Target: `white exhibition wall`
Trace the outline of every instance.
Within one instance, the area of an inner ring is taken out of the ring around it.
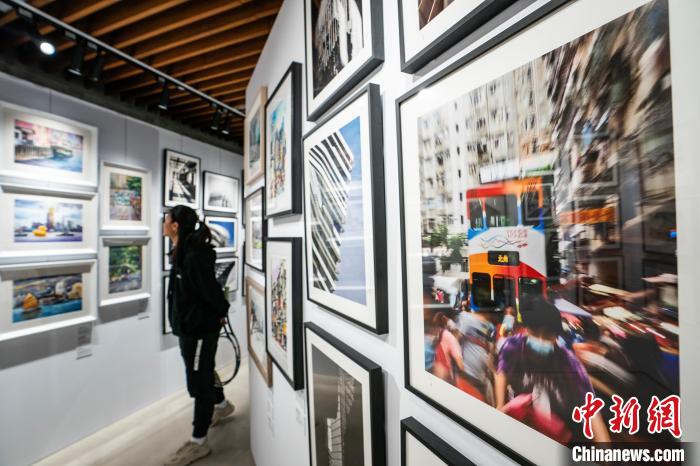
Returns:
[[[151,255],[151,297],[146,305],[125,304],[99,310],[90,345],[92,356],[78,359],[78,327],[71,327],[0,342],[0,439],[0,464],[24,465],[32,463],[118,420],[184,388],[185,378],[176,336],[162,334],[162,247],[161,232],[163,149],[168,148],[201,157],[202,169],[240,178],[242,165],[241,156],[52,91],[0,73],[0,100],[58,115],[98,127],[98,160],[140,167],[151,171]],[[245,313],[241,311],[240,278],[238,291],[231,299],[230,319],[245,351]],[[219,352],[220,365],[232,361],[231,350]]]
[[[405,74],[400,71],[398,2],[383,2],[384,63],[366,79],[355,87],[355,92],[369,82],[379,84],[383,103],[384,149],[388,272],[389,334],[377,336],[322,309],[304,299],[304,321],[314,322],[381,366],[384,372],[386,421],[387,465],[399,465],[401,460],[400,441],[400,420],[409,416],[414,417],[441,438],[477,464],[512,464],[510,460],[471,432],[463,428],[404,388],[404,355],[400,236],[399,170],[398,163],[395,100],[437,70],[447,66],[543,4],[547,0],[521,0],[514,7],[522,10],[497,24],[488,24],[480,31],[456,45],[442,57],[424,67],[423,76]],[[257,466],[309,465],[306,397],[305,390],[295,392],[274,364],[272,388],[268,388],[256,367],[250,363],[251,425],[251,447]],[[261,86],[267,86],[269,96],[293,60],[304,64],[304,0],[285,0],[247,89],[246,102],[250,106]],[[272,219],[268,225],[268,237],[283,236],[302,237],[304,232],[303,215]],[[697,215],[693,215],[692,202],[697,202],[698,193],[693,189],[691,197],[679,195],[677,209],[678,223],[690,231],[697,231]],[[688,189],[697,175],[697,161],[685,158],[689,171],[677,173],[677,188]],[[697,75],[697,65],[680,60],[674,66],[680,84]],[[679,257],[679,275],[682,281],[694,276],[692,261],[689,256],[687,261]],[[681,365],[687,379],[697,383],[692,367],[694,358],[685,358]],[[684,419],[684,432],[694,439],[698,431],[697,419]],[[681,326],[697,326],[697,314],[691,313],[681,315]],[[696,354],[698,344],[688,339],[681,342],[684,354]],[[697,86],[684,85],[683,90],[699,104]],[[264,275],[247,267],[246,274],[264,284]],[[694,303],[691,290],[686,286],[680,298]],[[696,114],[692,122],[678,122],[685,128],[700,123]],[[698,6],[688,2],[679,10],[696,11]],[[312,129],[314,123],[303,121],[303,135]],[[679,247],[687,247],[691,236],[679,239]],[[354,95],[352,91],[332,108],[337,108]],[[685,138],[678,138],[678,154],[685,146]],[[693,409],[698,405],[689,397],[683,401]],[[261,180],[256,185],[246,190],[247,195],[263,184]],[[302,116],[306,116],[306,98],[302,98]],[[505,432],[499,440],[507,444],[509,435]]]

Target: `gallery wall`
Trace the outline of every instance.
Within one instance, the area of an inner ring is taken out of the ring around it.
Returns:
[[[167,148],[200,157],[202,170],[241,178],[242,157],[231,152],[182,136],[0,73],[0,100],[64,117],[94,126],[98,129],[98,153],[100,162],[106,161],[150,170],[151,180],[150,224],[151,298],[144,303],[131,303],[99,309],[89,341],[78,344],[80,327],[73,326],[0,342],[0,429],[3,433],[0,443],[0,464],[30,464],[185,387],[184,371],[176,337],[162,334],[162,247],[161,232],[163,151]],[[245,314],[241,311],[240,278],[239,289],[231,297],[230,319],[237,336],[245,335]],[[227,347],[218,354],[218,363],[224,365],[232,362],[232,353]]]
[[[465,39],[422,70],[423,76],[402,73],[398,45],[400,40],[398,2],[383,2],[384,63],[353,90],[361,89],[368,82],[379,84],[383,103],[383,129],[387,239],[389,333],[377,336],[322,309],[305,299],[303,311],[305,321],[315,323],[382,367],[385,387],[387,464],[401,465],[400,420],[412,415],[439,437],[477,464],[511,464],[510,460],[470,431],[462,427],[404,388],[403,297],[399,189],[400,177],[397,148],[396,99],[429,78],[432,73],[447,67],[546,3],[541,1],[518,1],[513,10],[496,24],[487,24],[469,38]],[[277,367],[273,364],[273,384],[268,388],[259,371],[250,364],[251,420],[251,447],[257,465],[309,465],[307,406],[305,390],[294,391]],[[246,100],[248,107],[252,104],[261,86],[267,86],[269,96],[293,60],[304,64],[304,0],[285,0],[247,89]],[[680,120],[678,126],[685,129],[677,135],[677,162],[694,169],[677,173],[678,198],[677,211],[679,228],[697,231],[697,220],[692,217],[689,201],[698,198],[697,190],[688,191],[693,171],[697,177],[697,164],[689,159],[685,147],[689,120]],[[303,237],[304,221],[302,214],[272,219],[268,222],[268,236]],[[692,276],[691,261],[679,259],[678,272],[682,282]],[[681,316],[680,325],[691,329],[697,325],[697,318],[687,313]],[[691,76],[695,74],[683,60],[678,60],[679,68],[674,68],[676,75]],[[678,77],[677,87],[697,99],[697,92],[691,89],[684,77]],[[697,433],[697,419],[685,419],[685,431],[693,438]],[[306,121],[306,98],[302,98],[303,134],[311,130],[315,124]],[[266,281],[264,275],[247,267],[245,274],[262,284]],[[686,339],[682,341],[683,354],[692,355],[696,344]],[[680,297],[687,302],[694,302],[687,284]],[[680,365],[687,374],[694,357],[687,356]],[[505,430],[496,440],[507,444],[512,441]],[[335,107],[339,107],[356,93],[352,90]],[[245,191],[249,193],[263,185],[261,180]],[[679,248],[689,248],[689,243],[679,237]],[[692,375],[686,378],[687,383],[696,384],[697,380]],[[695,406],[695,402],[688,397],[683,403]],[[693,121],[697,128],[697,115]]]

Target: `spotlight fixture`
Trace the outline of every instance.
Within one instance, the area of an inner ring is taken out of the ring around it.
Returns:
[[[168,109],[169,97],[169,89],[166,81],[164,81],[163,84],[163,88],[158,106],[159,109],[164,110],[164,111]]]
[[[83,76],[84,46],[84,41],[80,40],[77,40],[74,48],[70,66],[68,67],[67,71],[72,74],[78,76]]]
[[[18,16],[26,22],[29,26],[28,33],[32,42],[36,44],[40,51],[45,55],[50,56],[55,54],[56,50],[54,45],[46,37],[42,36],[38,28],[37,19],[31,12],[22,8],[18,8],[16,11]]]
[[[99,82],[102,72],[105,58],[105,53],[98,49],[97,55],[94,61],[93,66],[88,79],[93,82]]]
[[[225,115],[224,121],[221,127],[221,133],[225,135],[229,135],[230,134],[229,125],[229,121],[230,113],[226,112]]]
[[[215,112],[213,118],[212,124],[211,124],[210,128],[215,131],[218,130],[220,121],[221,115],[218,108],[215,108]]]
[[[50,42],[44,39],[43,39],[39,41],[39,48],[42,53],[46,55],[50,56],[55,54],[55,46]]]

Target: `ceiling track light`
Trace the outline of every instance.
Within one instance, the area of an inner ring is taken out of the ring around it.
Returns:
[[[78,39],[76,42],[71,60],[71,63],[67,70],[70,73],[77,76],[83,76],[84,49],[85,45],[83,40]]]
[[[225,135],[229,135],[230,133],[229,127],[230,113],[226,111],[224,121],[221,127],[221,133]]]
[[[35,44],[44,55],[51,56],[55,54],[56,50],[54,44],[41,34],[38,27],[37,20],[33,14],[29,11],[21,8],[16,9],[17,16],[29,24],[29,29],[28,33],[31,41]]]
[[[164,111],[168,109],[169,99],[169,90],[168,83],[164,80],[160,100],[158,106],[159,109],[164,110]]]
[[[210,128],[215,131],[218,130],[221,117],[221,114],[218,108],[216,108],[215,111],[213,118],[212,124],[211,124]]]
[[[102,74],[105,58],[105,54],[102,50],[97,50],[97,55],[94,61],[92,69],[88,78],[91,81],[97,83],[100,79]]]

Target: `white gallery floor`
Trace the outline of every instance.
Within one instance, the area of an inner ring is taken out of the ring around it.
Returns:
[[[144,409],[48,457],[36,464],[42,466],[89,466],[93,465],[108,466],[152,466],[160,465],[190,437],[193,408],[192,402],[185,389]],[[221,465],[252,466],[254,462],[250,450],[249,406],[248,385],[248,363],[244,362],[236,379],[225,388],[227,398],[237,406],[235,413],[210,431],[208,441],[213,451],[210,456],[196,463],[196,466],[217,466]]]

